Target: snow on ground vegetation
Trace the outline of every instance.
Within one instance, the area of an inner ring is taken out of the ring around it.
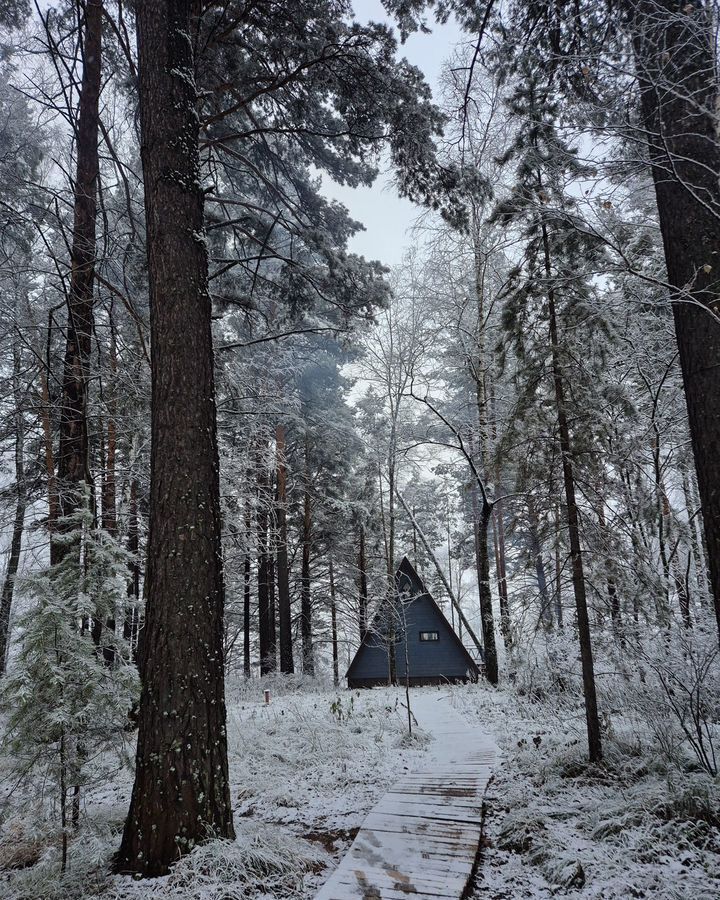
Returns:
[[[648,649],[627,647],[626,659],[600,655],[596,669],[603,726],[604,764],[588,765],[584,713],[578,677],[571,669],[576,654],[561,639],[535,662],[527,656],[518,664],[516,681],[494,692],[481,685],[453,690],[456,709],[494,733],[502,753],[488,791],[482,853],[473,900],[518,900],[559,897],[587,900],[641,898],[657,900],[716,900],[720,895],[720,784],[714,759],[718,745],[718,671],[715,638],[710,633],[704,653],[702,636],[696,635],[693,653],[682,641]]]
[[[99,784],[86,792],[78,834],[70,841],[68,871],[60,876],[60,843],[54,798],[44,795],[41,781],[11,789],[11,760],[0,759],[0,781],[7,786],[0,822],[0,899],[5,900],[79,900],[98,896],[107,900],[225,900],[311,897],[350,844],[366,813],[398,777],[417,764],[423,753],[423,741],[407,741],[406,715],[400,690],[351,692],[297,679],[281,678],[230,682],[227,687],[229,754],[236,836],[235,842],[210,841],[179,861],[168,876],[144,882],[110,874],[111,858],[117,849],[132,786],[129,766],[115,780],[112,788]],[[262,689],[270,688],[273,702],[264,706]]]

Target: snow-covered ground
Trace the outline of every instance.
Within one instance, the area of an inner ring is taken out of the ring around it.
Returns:
[[[230,765],[237,840],[233,843],[215,842],[196,849],[165,878],[142,882],[109,874],[109,863],[118,843],[130,791],[129,769],[118,776],[113,786],[88,792],[80,835],[71,843],[68,874],[60,878],[57,824],[51,824],[49,798],[43,816],[16,792],[2,814],[0,842],[0,897],[4,900],[78,900],[97,896],[106,900],[247,900],[311,898],[349,846],[364,817],[395,780],[427,759],[428,736],[408,741],[403,691],[384,689],[356,692],[279,679],[267,682],[231,682],[228,686]],[[606,766],[596,770],[586,765],[582,709],[559,708],[554,701],[528,697],[509,686],[498,691],[479,685],[441,689],[459,713],[495,737],[501,753],[488,794],[485,834],[473,900],[521,900],[559,896],[581,900],[644,897],[662,900],[716,900],[720,895],[720,784],[696,766],[672,766],[641,729],[619,717],[605,727]],[[268,685],[274,694],[270,707],[263,706],[261,689]],[[7,869],[24,862],[27,868]]]
[[[50,823],[50,801],[42,814],[38,806],[24,804],[16,791],[0,820],[0,897],[4,900],[79,900],[95,896],[115,900],[217,900],[311,897],[352,841],[367,812],[401,774],[416,765],[425,752],[426,739],[408,740],[403,691],[387,689],[353,692],[283,679],[266,679],[262,682],[231,681],[227,687],[228,727],[232,794],[237,840],[232,844],[217,842],[199,848],[175,867],[171,875],[151,881],[140,881],[108,874],[110,859],[117,848],[131,789],[129,770],[119,772],[114,785],[87,792],[81,830],[70,846],[68,872],[61,878],[57,822]],[[263,704],[263,687],[271,688],[272,702],[268,707]],[[12,864],[28,867],[8,869]]]
[[[553,698],[531,699],[510,688],[492,692],[481,685],[454,691],[456,709],[493,731],[502,753],[488,791],[485,833],[473,900],[526,900],[559,896],[576,900],[626,900],[631,897],[664,900],[716,900],[720,895],[720,781],[703,772],[688,759],[686,768],[670,765],[643,729],[619,717],[604,735],[605,766],[596,769],[587,765],[583,710],[579,704],[572,715]]]

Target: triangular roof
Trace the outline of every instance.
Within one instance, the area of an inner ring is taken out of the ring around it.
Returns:
[[[428,593],[420,577],[415,569],[409,561],[407,557],[403,557],[401,562],[396,571],[395,578],[396,583],[401,594],[408,589],[413,597]]]
[[[432,596],[427,590],[416,570],[410,562],[407,557],[403,557],[395,573],[395,580],[398,598],[404,603],[411,603],[420,598],[432,608],[433,616],[444,626],[448,637],[464,660],[469,670],[477,675],[479,671],[478,665],[452,627]],[[351,671],[363,652],[364,648],[371,646],[371,642],[377,630],[372,626],[382,626],[381,618],[383,610],[381,608],[376,614],[370,627],[366,633],[346,673],[346,677],[350,675]]]

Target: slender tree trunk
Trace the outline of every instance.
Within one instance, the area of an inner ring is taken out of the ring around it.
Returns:
[[[486,677],[491,684],[497,685],[499,678],[497,652],[495,639],[494,622],[490,584],[489,539],[489,525],[492,514],[492,507],[484,501],[478,504],[477,492],[473,488],[473,500],[476,567],[478,578],[479,601],[483,639]]]
[[[397,685],[397,660],[395,634],[396,625],[395,606],[396,601],[395,562],[395,527],[396,523],[395,500],[396,472],[397,428],[398,404],[391,407],[391,430],[388,451],[388,486],[387,519],[386,566],[386,590],[385,601],[391,628],[391,632],[388,647],[388,667],[389,685]]]
[[[477,308],[476,319],[476,353],[470,367],[475,386],[475,396],[478,419],[479,445],[484,482],[488,482],[490,447],[490,410],[488,384],[492,376],[488,371],[485,336],[487,324],[485,302],[486,255],[483,251],[478,215],[473,213],[473,241],[475,288]],[[475,546],[481,619],[485,652],[485,663],[488,680],[496,686],[498,680],[498,669],[490,575],[489,546],[489,527],[494,508],[484,499],[478,506],[476,489],[473,495],[475,517]],[[501,596],[501,631],[507,647],[509,631],[507,611]]]
[[[65,873],[67,869],[68,834],[67,811],[67,775],[66,752],[66,740],[64,730],[61,726],[59,746],[60,794],[59,799],[62,837],[61,838],[61,873]]]
[[[655,494],[658,530],[658,546],[663,576],[663,591],[657,593],[656,601],[657,605],[658,624],[665,629],[669,626],[670,618],[669,602],[670,598],[670,568],[666,545],[666,534],[669,524],[669,506],[662,483],[660,450],[659,429],[657,422],[653,420],[654,433],[653,446],[653,463],[655,483]]]
[[[688,589],[688,585],[681,572],[679,563],[675,555],[671,563],[671,567],[674,581],[678,597],[678,603],[683,623],[686,628],[692,628],[691,605],[690,595]]]
[[[413,555],[414,565],[416,569],[419,569],[418,553],[418,549],[417,536],[416,530],[413,526]],[[413,515],[416,511],[414,505],[413,507]]]
[[[690,482],[690,476],[687,472],[683,472],[682,483],[686,509],[689,521],[690,545],[695,571],[695,580],[700,598],[704,601],[707,597],[707,569],[702,547],[703,542],[698,525],[698,520],[695,514],[695,505],[692,498]]]
[[[287,505],[286,485],[287,475],[285,461],[285,428],[280,425],[276,429],[277,477],[277,523],[278,529],[277,572],[279,631],[280,671],[284,674],[292,674],[294,670],[289,574],[288,552]]]
[[[493,506],[493,531],[496,544],[496,567],[501,617],[501,629],[506,651],[510,651],[512,647],[512,636],[506,562],[505,532],[502,469],[500,463],[496,462],[494,471],[495,499]],[[496,400],[494,386],[494,379],[490,379],[490,406],[492,430],[492,438],[496,446],[498,439],[498,429]]]
[[[616,631],[621,628],[621,611],[619,598],[611,561],[607,559],[605,564],[606,568],[606,582],[610,609],[613,626]],[[597,508],[598,521],[602,532],[606,533],[607,529],[607,525],[602,502]]]
[[[258,554],[257,572],[258,576],[258,621],[260,665],[260,674],[265,675],[275,671],[274,660],[272,654],[270,580],[268,541],[268,517],[266,505],[267,481],[264,474],[260,475],[259,482],[260,487],[259,496],[259,509],[257,518],[258,528],[257,532]]]
[[[549,630],[553,625],[553,614],[548,590],[545,566],[539,534],[539,527],[536,509],[532,496],[528,494],[527,502],[528,510],[528,527],[529,547],[535,570],[541,604],[541,610],[540,619],[545,627]]]
[[[448,562],[448,582],[450,593],[453,594],[453,578],[452,555],[451,533],[450,520],[450,505],[448,500],[446,527],[446,535]],[[450,604],[451,620],[451,627],[455,632],[455,605],[451,600]],[[461,577],[458,573],[458,593],[460,588]]]
[[[74,219],[71,252],[70,288],[67,300],[68,309],[66,343],[63,370],[57,481],[60,518],[67,517],[77,509],[82,501],[82,484],[90,484],[87,400],[93,317],[96,246],[96,221],[99,166],[98,144],[99,122],[99,102],[101,87],[101,46],[103,5],[102,0],[86,0],[82,37],[83,70],[77,122],[76,143],[77,160],[74,187]],[[66,542],[55,541],[51,539],[51,564],[58,564],[70,550]]]
[[[557,505],[555,511],[555,529],[556,535],[554,553],[555,572],[554,601],[556,619],[558,628],[563,628],[562,580],[562,564],[560,543],[561,519],[560,507]]]
[[[67,519],[86,501],[85,486],[91,487],[88,426],[88,389],[94,310],[94,292],[96,249],[96,223],[99,170],[98,136],[102,65],[102,0],[87,0],[84,6],[82,34],[82,55],[83,67],[76,130],[76,164],[73,205],[73,230],[70,254],[70,284],[67,300],[66,344],[63,365],[57,476],[58,518],[50,532],[50,563],[57,566],[70,552],[81,563],[81,539],[71,543],[56,539],[59,533],[72,531],[74,524]],[[92,620],[92,639],[99,647],[103,623],[101,616],[97,615]],[[75,784],[72,805],[72,822],[76,825],[79,813],[80,788]]]
[[[310,567],[312,540],[312,526],[311,503],[309,480],[309,465],[306,457],[306,482],[304,491],[303,510],[301,592],[301,631],[303,662],[303,673],[311,676],[315,675],[313,643],[313,623]]]
[[[128,604],[126,608],[123,633],[130,646],[133,658],[137,659],[140,621],[140,570],[139,547],[138,494],[138,486],[137,479],[133,477],[130,484],[130,491],[128,521],[127,548],[130,556],[129,566],[130,572],[127,587]]]
[[[273,672],[277,671],[277,646],[276,601],[275,564],[276,548],[273,548],[273,531],[271,527],[269,534],[269,542],[267,560],[268,586],[268,616],[269,636],[270,658]]]
[[[552,368],[560,441],[571,556],[573,589],[575,597],[582,668],[582,675],[590,762],[599,762],[602,758],[602,747],[597,703],[593,656],[580,537],[579,519],[576,499],[572,449],[565,398],[565,388],[562,371],[556,314],[554,289],[550,286],[547,292]],[[547,229],[543,222],[542,234],[546,276],[551,285],[550,245]]]
[[[363,641],[367,632],[368,624],[368,593],[365,536],[365,530],[364,523],[361,522],[359,526],[359,534],[358,539],[359,543],[358,556],[359,590],[359,621],[360,639]]]
[[[337,615],[336,592],[332,554],[329,557],[329,583],[330,589],[331,611],[332,647],[333,670],[334,686],[339,686],[339,669],[338,646]]]
[[[141,659],[142,691],[140,703],[136,772],[130,808],[117,861],[118,870],[146,876],[164,875],[173,861],[210,836],[234,838],[228,774],[223,648],[224,584],[222,560],[220,494],[207,250],[204,238],[203,193],[200,178],[198,100],[194,82],[192,0],[142,0],[137,5],[142,158],[144,175],[151,313],[152,363],[152,412],[151,503],[146,586],[147,603]]]
[[[245,678],[251,678],[251,667],[250,640],[251,632],[251,557],[250,548],[252,521],[249,500],[245,502],[245,523],[246,545],[244,560],[243,627],[243,669]]]
[[[111,312],[109,318],[110,337],[109,358],[110,376],[111,380],[106,390],[108,412],[106,426],[107,439],[106,444],[106,454],[102,482],[101,507],[101,518],[103,529],[112,535],[116,537],[117,529],[116,464],[117,432],[116,418],[117,414],[117,347],[114,320]]]
[[[21,386],[21,359],[20,348],[17,341],[13,348],[13,400],[15,408],[15,466],[16,502],[9,556],[0,599],[0,676],[5,674],[6,668],[10,629],[10,617],[14,591],[14,586],[20,560],[27,501],[24,458],[25,424]]]
[[[53,309],[48,313],[48,322],[45,355],[46,362],[40,369],[39,411],[42,433],[42,444],[47,486],[48,511],[47,530],[51,538],[56,525],[59,514],[59,506],[56,467],[53,443],[49,386],[50,358],[50,351],[52,343],[53,319]]]
[[[495,548],[498,594],[500,603],[501,631],[506,650],[509,651],[512,647],[512,639],[507,578],[504,519],[503,510],[503,503],[502,499],[497,499],[493,506],[493,531]],[[497,491],[501,493],[502,489],[499,473],[496,473],[495,483]]]
[[[720,639],[720,320],[720,290],[718,254],[720,243],[720,146],[717,129],[717,110],[720,101],[715,52],[715,22],[709,4],[696,0],[683,5],[675,0],[641,0],[626,4],[641,95],[641,107],[647,136],[669,282],[676,288],[673,312],[706,537],[712,591]]]
[[[117,408],[116,396],[117,352],[115,329],[112,310],[109,314],[109,359],[110,381],[105,390],[107,410],[105,451],[102,472],[101,507],[101,521],[103,529],[113,537],[117,537],[117,513],[116,476],[115,472],[117,440],[116,420]],[[112,637],[115,633],[117,611],[110,611],[105,623],[106,630],[110,633],[110,640],[104,640],[102,648],[103,656],[107,665],[113,665],[115,661],[115,648]]]

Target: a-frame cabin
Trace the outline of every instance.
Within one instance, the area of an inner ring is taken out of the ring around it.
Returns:
[[[406,680],[406,659],[410,685],[426,685],[451,682],[456,683],[478,680],[479,668],[424,585],[410,562],[404,557],[395,575],[396,593],[394,606],[379,610],[366,634],[346,674],[349,688],[362,688],[389,684],[393,667],[396,681],[404,684]]]

